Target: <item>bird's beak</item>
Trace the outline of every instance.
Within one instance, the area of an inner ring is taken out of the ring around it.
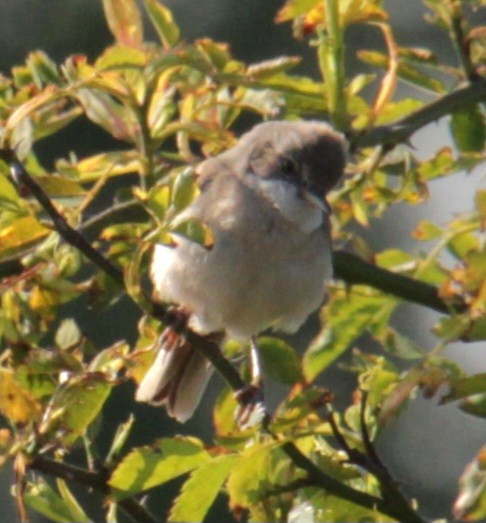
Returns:
[[[316,195],[308,189],[302,188],[300,192],[301,197],[311,204],[313,206],[319,209],[323,212],[327,214],[330,212],[329,206],[325,200]]]

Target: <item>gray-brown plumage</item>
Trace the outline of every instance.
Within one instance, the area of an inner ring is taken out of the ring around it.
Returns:
[[[287,332],[295,332],[323,301],[325,294],[325,283],[332,275],[329,211],[325,196],[341,177],[345,163],[344,140],[326,124],[314,122],[276,122],[259,124],[240,139],[237,145],[217,157],[206,160],[198,168],[201,193],[181,215],[180,220],[195,219],[210,227],[215,243],[210,249],[184,238],[178,239],[176,248],[157,244],[154,252],[151,274],[156,294],[161,301],[179,305],[190,314],[189,325],[200,334],[219,332],[240,340],[246,340],[269,327]],[[174,343],[166,333],[154,363],[139,386],[136,396],[137,400],[166,405],[169,414],[183,422],[192,415],[211,374],[212,367],[198,352],[181,341]]]

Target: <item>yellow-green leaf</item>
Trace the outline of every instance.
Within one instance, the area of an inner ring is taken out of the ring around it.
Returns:
[[[154,445],[135,448],[124,458],[115,470],[109,482],[113,490],[113,496],[119,500],[154,487],[193,470],[206,462],[210,461],[210,457],[200,440],[192,437],[176,437],[159,439]]]
[[[19,424],[24,424],[30,421],[36,421],[39,417],[41,413],[41,409],[40,405],[29,391],[20,385],[17,381],[13,372],[4,368],[0,368],[0,411],[2,415],[9,419],[14,423]]]
[[[0,253],[4,252],[8,252],[12,250],[21,248],[33,242],[42,238],[48,234],[49,230],[40,224],[34,216],[24,216],[16,220],[9,225],[4,227],[0,231]]]
[[[109,28],[114,36],[118,43],[129,46],[138,47],[143,43],[143,24],[141,14],[138,8],[136,0],[102,0],[105,15]]]
[[[265,374],[282,383],[288,384],[292,384],[303,379],[303,375],[299,356],[295,349],[288,344],[283,340],[273,337],[262,337],[258,339],[258,348],[264,364]]]
[[[188,480],[184,483],[181,493],[175,501],[170,512],[169,519],[170,522],[194,521],[203,521],[208,511],[222,487],[228,475],[239,458],[236,454],[218,456],[205,463],[193,471]]]
[[[175,23],[172,12],[160,2],[156,0],[144,0],[145,7],[149,15],[151,21],[156,31],[161,42],[165,48],[170,48],[177,44],[179,40],[180,31],[178,25]]]
[[[115,68],[121,68],[136,67],[141,68],[145,66],[147,62],[146,54],[141,50],[130,46],[118,45],[107,48],[99,58],[95,61],[95,68],[100,71]]]

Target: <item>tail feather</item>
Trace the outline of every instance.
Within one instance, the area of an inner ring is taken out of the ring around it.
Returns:
[[[172,331],[169,337],[166,332],[160,337],[157,356],[137,389],[135,397],[136,401],[147,402],[154,405],[162,405],[166,407],[168,414],[180,422],[184,422],[191,417],[199,402],[213,371],[213,367],[207,359],[181,336],[176,334]]]

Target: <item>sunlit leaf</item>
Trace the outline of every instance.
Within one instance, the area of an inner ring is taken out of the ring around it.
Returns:
[[[66,432],[65,438],[67,442],[74,442],[97,417],[110,393],[112,386],[101,373],[91,373],[86,375],[74,376],[60,386],[52,398],[49,409],[53,418],[45,420],[46,430],[50,430],[54,427]]]
[[[109,482],[112,488],[114,497],[119,500],[146,490],[166,482],[190,471],[209,461],[210,457],[201,442],[195,438],[189,437],[163,438],[151,446],[139,447],[132,450],[121,462],[115,470]]]
[[[324,309],[324,327],[316,338],[312,341],[304,355],[303,362],[303,368],[306,379],[311,381],[341,355],[359,335],[365,332],[370,325],[373,317],[389,304],[389,298],[364,292],[362,296],[358,290],[349,296],[343,295],[331,301]]]
[[[40,224],[34,216],[24,216],[11,223],[10,225],[3,227],[0,231],[0,252],[9,252],[15,249],[21,248],[46,236],[50,231]]]
[[[147,58],[144,52],[141,50],[130,46],[116,45],[117,46],[112,46],[106,49],[100,57],[95,61],[95,68],[100,71],[108,69],[119,68],[126,68],[135,67],[140,68],[145,66],[147,62]]]
[[[175,500],[170,512],[168,521],[174,522],[191,521],[202,521],[216,498],[233,467],[239,458],[236,454],[218,456],[203,464],[192,472],[182,487],[181,493]]]
[[[320,0],[287,0],[284,6],[281,8],[276,17],[276,22],[279,23],[285,22],[293,19],[298,16],[306,14],[307,12],[318,4]]]
[[[138,47],[142,44],[143,38],[143,24],[141,14],[138,8],[136,0],[102,0],[102,4],[104,9],[106,19],[109,27],[116,40],[123,45]]]
[[[155,0],[144,0],[144,3],[152,23],[158,35],[161,42],[165,48],[172,48],[178,41],[180,32],[179,28],[175,22],[171,11],[159,1]]]
[[[474,521],[483,520],[486,516],[486,446],[478,454],[472,462],[467,465],[459,481],[459,494],[454,503],[453,510],[455,518],[466,521]]]
[[[12,371],[4,368],[0,368],[0,410],[1,414],[16,424],[24,424],[30,421],[34,421],[38,420],[41,413],[41,406],[35,399],[31,393],[17,382],[15,375]]]

